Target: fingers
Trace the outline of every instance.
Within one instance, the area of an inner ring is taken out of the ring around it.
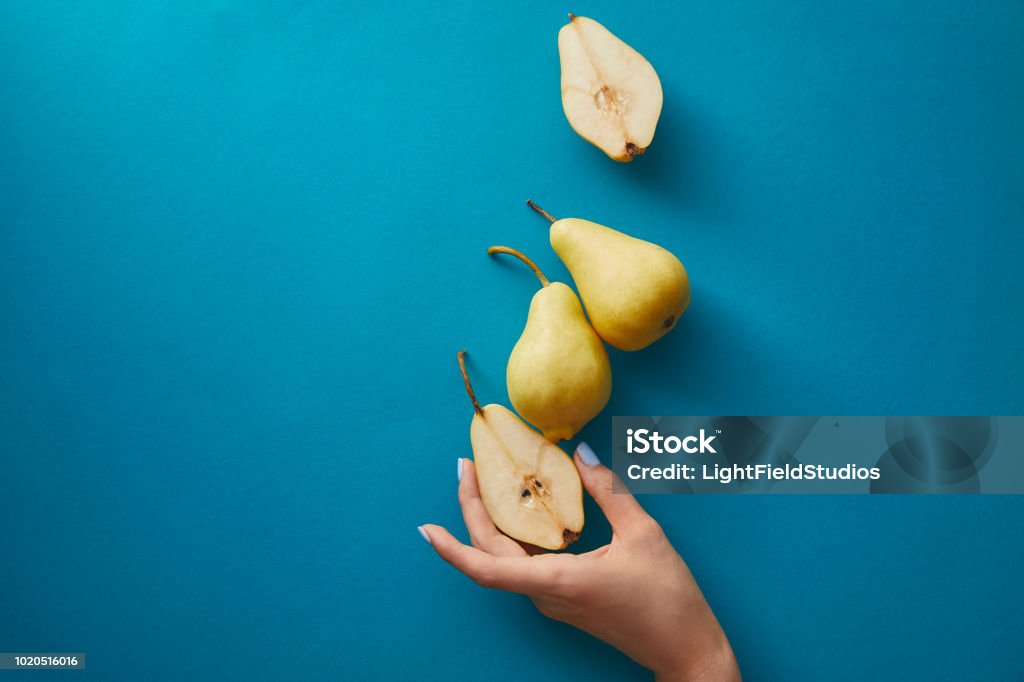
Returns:
[[[580,442],[573,457],[584,486],[604,513],[615,533],[626,536],[632,532],[644,529],[654,522],[614,473],[607,467],[601,464],[592,449],[586,443]]]
[[[526,556],[527,552],[521,545],[498,531],[487,511],[480,496],[474,463],[468,459],[461,459],[461,476],[458,491],[458,497],[464,520],[473,546],[495,556]]]
[[[534,594],[544,591],[554,580],[556,576],[552,574],[551,565],[530,557],[496,557],[478,549],[463,544],[442,527],[429,524],[421,527],[428,541],[439,555],[458,570],[482,586],[525,594]]]

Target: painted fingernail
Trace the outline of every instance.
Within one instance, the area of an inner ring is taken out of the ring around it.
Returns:
[[[428,535],[422,526],[418,526],[417,529],[422,538],[429,544],[432,544],[430,539]]]
[[[464,460],[463,458],[458,458],[457,463],[457,475],[460,482],[463,474]]]
[[[577,445],[576,452],[585,465],[592,467],[600,464],[600,460],[589,445],[585,442],[581,442]]]

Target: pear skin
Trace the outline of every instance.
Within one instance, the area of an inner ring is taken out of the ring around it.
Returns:
[[[612,380],[609,358],[602,341],[587,320],[576,294],[565,284],[547,280],[533,262],[520,252],[506,247],[490,247],[489,253],[506,253],[521,259],[537,274],[543,286],[532,299],[525,327],[508,360],[506,375],[507,388],[512,405],[525,420],[540,430],[550,441],[569,440],[604,408],[611,396]]]
[[[571,273],[593,328],[604,341],[618,350],[633,351],[647,347],[670,331],[688,307],[690,300],[690,287],[687,272],[677,257],[662,247],[593,222],[573,218],[557,220],[529,201],[533,208],[552,221],[549,236],[551,245]]]
[[[531,303],[527,323],[509,358],[506,377],[511,404],[523,418],[541,430],[547,439],[554,441],[570,439],[603,410],[610,397],[612,383],[609,359],[602,341],[587,321],[576,294],[563,283],[555,282],[537,292]]]
[[[561,86],[563,109],[571,126],[579,135],[599,148],[615,161],[628,162],[645,151],[652,142],[662,108],[663,92],[660,81],[653,67],[642,55],[594,20],[570,14],[570,22],[559,31],[558,40],[561,69]]]
[[[459,351],[458,361],[466,388],[475,409],[470,432],[477,478],[483,504],[498,529],[514,539],[543,548],[554,550],[563,549],[578,538],[584,524],[582,485],[575,465],[562,449],[547,440],[502,405],[492,404],[481,407],[477,401],[465,368],[465,351]]]

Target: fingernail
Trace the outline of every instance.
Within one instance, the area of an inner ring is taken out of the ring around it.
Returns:
[[[430,539],[428,535],[422,526],[418,526],[417,529],[422,538],[429,544],[432,544]]]
[[[457,473],[458,479],[461,483],[461,479],[463,474],[464,458],[458,458],[457,463]]]
[[[581,442],[577,445],[576,452],[585,465],[592,467],[600,464],[600,460],[589,445],[585,442]]]

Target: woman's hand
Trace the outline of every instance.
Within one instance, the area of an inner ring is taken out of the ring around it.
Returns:
[[[472,461],[461,459],[458,497],[473,547],[463,544],[442,527],[428,524],[419,530],[442,558],[482,586],[526,594],[545,616],[571,624],[620,649],[638,663],[654,671],[658,680],[740,680],[740,675],[730,645],[691,574],[658,525],[628,492],[612,492],[614,473],[600,463],[588,445],[580,443],[574,458],[584,486],[608,518],[614,532],[609,545],[580,555],[539,553],[502,534],[493,524],[481,500]]]

